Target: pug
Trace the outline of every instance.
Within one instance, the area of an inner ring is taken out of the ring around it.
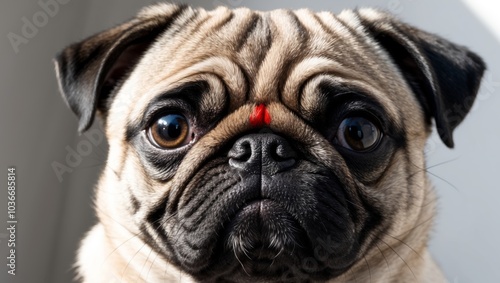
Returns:
[[[485,66],[480,57],[466,48],[406,24],[384,12],[373,9],[346,10],[340,13],[279,10],[264,12],[220,7],[211,11],[174,4],[158,4],[144,9],[132,20],[67,47],[55,59],[57,74],[64,100],[79,119],[79,131],[83,132],[91,126],[96,115],[100,116],[109,144],[107,162],[96,188],[95,205],[98,221],[85,237],[78,252],[77,266],[80,279],[85,282],[441,282],[446,279],[428,251],[428,240],[435,213],[435,194],[426,174],[424,148],[434,123],[441,139],[450,148],[454,146],[452,133],[471,109]]]

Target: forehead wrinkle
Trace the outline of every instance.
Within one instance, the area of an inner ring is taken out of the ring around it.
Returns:
[[[244,35],[248,22],[250,22],[255,14],[255,13],[250,10],[246,8],[242,8],[238,9],[232,10],[233,18],[231,22],[225,25],[215,32],[212,37],[207,38],[208,41],[206,42],[207,46],[218,45],[222,44],[229,50],[233,53],[237,50],[237,46],[238,46],[241,39]]]
[[[301,29],[301,23],[297,21],[297,17],[292,11],[282,10],[276,10],[265,14],[268,16],[270,29],[272,36],[272,43],[257,73],[256,80],[254,87],[251,91],[250,96],[254,101],[263,101],[278,100],[279,85],[282,83],[284,75],[286,78],[287,70],[289,65],[303,56],[303,50],[306,50],[305,45],[307,45],[307,36]]]
[[[188,56],[192,58],[212,56],[224,56],[232,58],[236,57],[235,53],[235,49],[241,39],[244,30],[247,23],[252,17],[252,12],[248,9],[229,10],[230,14],[221,15],[227,18],[215,25],[211,25],[204,30],[198,30],[197,34],[202,34],[198,40],[192,40],[190,43],[190,48],[181,50],[184,53],[182,57]]]
[[[190,45],[197,36],[201,26],[210,23],[210,19],[214,17],[202,9],[193,11],[195,16],[184,22],[180,23],[176,22],[177,25],[176,28],[169,29],[159,38],[158,42],[155,46],[157,50],[161,50],[166,53],[170,54],[170,59],[175,62],[183,53],[178,50],[183,50]]]
[[[231,22],[234,17],[234,12],[226,7],[218,7],[217,9],[209,11],[208,12],[202,9],[198,9],[208,16],[196,25],[189,37],[188,46],[183,46],[183,50],[190,53],[194,51],[199,48],[203,41],[212,36],[220,32],[220,29],[230,22]]]
[[[337,35],[337,37],[342,38],[342,39],[347,38],[351,35],[349,31],[343,23],[341,23],[333,13],[324,11],[325,12],[320,12],[315,14],[320,24],[323,26],[324,30],[330,33]]]
[[[242,31],[240,40],[236,46],[236,59],[246,74],[248,79],[249,89],[253,89],[256,77],[262,63],[271,45],[272,37],[267,17],[265,14],[254,12],[250,20],[246,29]]]
[[[370,69],[363,71],[373,79],[371,83],[384,93],[391,99],[398,102],[399,105],[407,104],[408,105],[414,104],[415,95],[400,95],[402,90],[406,93],[413,93],[408,83],[402,74],[400,70],[393,61],[374,38],[367,32],[366,28],[362,23],[357,12],[346,10],[339,14],[338,17],[344,24],[358,41],[358,45],[362,48],[359,54],[366,63],[362,66]],[[378,64],[381,60],[385,64]],[[375,62],[372,58],[377,58]],[[404,115],[399,116],[404,117]]]
[[[386,86],[392,82],[387,80],[389,71],[386,64],[379,64],[378,60],[375,61],[371,58],[380,58],[380,52],[376,47],[378,45],[371,36],[367,32],[364,26],[361,22],[357,13],[349,10],[346,10],[336,16],[338,21],[345,26],[350,35],[347,39],[349,42],[349,46],[355,47],[356,54],[353,58],[357,63],[354,67],[359,68],[374,79],[372,82],[382,89],[388,87]]]
[[[332,33],[328,32],[321,21],[318,17],[317,14],[307,9],[302,9],[297,11],[296,10],[296,14],[305,28],[307,29],[310,34],[309,46],[308,50],[308,54],[327,54],[334,50],[336,42],[339,40],[337,35],[332,36]]]
[[[234,46],[241,36],[241,29],[252,15],[251,11],[247,9],[238,9],[233,12],[227,9],[220,9],[207,13],[203,10],[204,14],[208,15],[198,22],[194,21],[191,24],[190,30],[193,34],[186,37],[183,32],[180,39],[181,44],[171,44],[178,41],[175,35],[173,38],[164,36],[155,46],[158,53],[147,57],[149,69],[154,68],[157,72],[145,72],[150,74],[148,81],[158,81],[174,75],[191,66],[212,57],[227,57],[237,61],[237,56],[234,51]],[[211,15],[216,12],[220,14]],[[160,78],[156,74],[161,74]]]
[[[209,74],[214,75],[223,81],[231,94],[229,97],[229,108],[234,110],[237,106],[242,104],[246,97],[247,87],[243,72],[237,64],[229,58],[225,57],[214,57],[201,61],[168,77],[164,77],[148,84],[149,86],[148,90],[140,96],[135,103],[136,107],[133,107],[133,112],[128,113],[127,117],[131,117],[132,122],[142,118],[142,114],[145,108],[152,99],[168,90],[180,86],[185,83],[192,82],[201,76]],[[140,93],[142,89],[136,89],[135,92]]]
[[[301,90],[302,85],[307,81],[318,75],[327,74],[337,77],[349,80],[359,80],[366,79],[364,75],[359,73],[354,70],[347,68],[340,63],[329,58],[321,57],[309,57],[311,58],[306,58],[296,65],[294,67],[291,71],[289,76],[285,80],[283,91],[283,102],[287,104],[287,106],[299,111]]]
[[[177,24],[174,29],[168,29],[153,45],[151,49],[153,52],[146,54],[143,60],[148,69],[142,73],[150,75],[144,78],[143,82],[147,83],[151,80],[157,80],[157,74],[164,74],[164,76],[169,76],[203,59],[215,55],[212,50],[224,50],[218,46],[211,46],[203,43],[209,37],[215,34],[218,28],[228,22],[232,17],[232,13],[228,8],[219,7],[218,9],[210,11],[199,9],[194,10],[195,16],[187,21],[179,22],[179,19],[175,23]]]
[[[346,67],[354,69],[360,68],[362,65],[365,70],[368,60],[364,59],[365,55],[361,45],[360,45],[350,28],[346,25],[332,13],[322,12],[323,13],[314,14],[314,18],[322,28],[322,33],[326,34],[327,37],[331,39],[330,51],[327,56],[333,58],[344,58],[343,63]]]
[[[327,32],[337,39],[335,45],[337,50],[349,50],[349,52],[341,52],[342,63],[347,67],[357,71],[365,76],[362,78],[379,89],[384,91],[394,99],[404,99],[396,90],[404,89],[409,91],[404,79],[401,75],[394,78],[394,74],[398,75],[399,71],[391,62],[385,53],[381,51],[374,39],[369,35],[360,20],[357,14],[347,10],[342,12],[338,15],[327,12],[323,12],[316,14]],[[379,61],[388,62],[388,64],[380,64]]]
[[[359,21],[355,21],[349,18],[349,22],[345,22],[343,18],[337,16],[329,13],[322,13],[318,15],[317,19],[322,22],[326,32],[339,40],[336,43],[335,50],[339,50],[341,54],[347,60],[343,60],[344,64],[353,69],[356,69],[360,72],[364,73],[370,77],[375,77],[377,78],[372,78],[372,83],[378,84],[381,88],[383,84],[380,83],[380,76],[376,77],[379,73],[383,73],[380,64],[372,59],[378,55],[373,53],[373,49],[365,43],[367,35]],[[343,52],[343,50],[347,50],[350,52]]]

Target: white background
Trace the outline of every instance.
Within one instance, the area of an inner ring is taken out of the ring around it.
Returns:
[[[140,7],[154,1],[115,0],[111,1],[90,0],[86,1],[70,0],[67,4],[59,5],[59,9],[16,53],[7,36],[11,32],[21,35],[24,17],[30,19],[43,8],[35,1],[10,1],[0,1],[0,242],[0,282],[70,282],[73,276],[71,266],[78,241],[94,220],[91,209],[91,192],[106,157],[106,143],[96,146],[74,171],[63,176],[63,181],[59,182],[51,166],[54,161],[64,163],[68,146],[74,149],[84,138],[76,134],[76,119],[65,105],[59,95],[51,61],[55,53],[70,43],[117,24],[131,17]],[[234,0],[206,1],[184,1],[213,9],[216,5],[243,6],[263,10],[278,8],[307,8],[338,12],[344,8],[374,6],[391,11],[407,22],[469,47],[482,56],[489,66],[479,96],[471,113],[455,132],[455,150],[448,150],[435,135],[430,140],[427,152],[429,170],[439,196],[439,215],[432,235],[431,250],[451,282],[500,282],[500,188],[498,184],[500,173],[500,35],[499,4],[494,1],[480,0],[452,1],[422,0],[322,1],[318,0],[298,1],[266,1]],[[6,178],[7,166],[17,166],[18,178],[18,275],[14,278],[6,274],[6,231],[3,224],[6,220]]]

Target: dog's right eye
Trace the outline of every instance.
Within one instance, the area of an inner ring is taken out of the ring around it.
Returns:
[[[382,137],[382,133],[378,127],[371,121],[362,117],[350,117],[343,120],[338,129],[336,139],[342,146],[351,150],[358,151],[368,151],[376,147]]]
[[[160,148],[168,149],[172,149],[180,147],[187,144],[191,141],[190,136],[190,126],[188,120],[184,116],[176,114],[169,114],[159,118],[153,125],[148,128],[147,133],[148,138],[152,144]]]

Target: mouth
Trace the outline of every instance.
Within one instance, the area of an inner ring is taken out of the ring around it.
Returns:
[[[239,264],[234,267],[240,272],[233,272],[234,277],[238,274],[243,277],[262,278],[275,278],[287,273],[291,266],[296,266],[300,258],[296,256],[304,253],[302,250],[308,246],[307,233],[300,225],[297,219],[287,212],[283,205],[270,199],[258,199],[249,202],[238,211],[235,214],[224,231],[224,254],[234,256]]]
[[[320,280],[342,272],[350,263],[345,266],[333,258],[340,256],[344,253],[336,254],[343,249],[334,247],[338,242],[330,242],[322,246],[314,243],[315,237],[301,224],[301,220],[290,213],[286,208],[286,204],[272,199],[263,198],[251,201],[237,211],[224,232],[224,253],[227,259],[232,258],[237,264],[233,265],[232,278],[238,282],[243,282],[249,278],[260,278],[265,281],[272,280],[278,282],[290,282],[291,279],[304,278],[305,282],[313,278]],[[323,252],[327,256],[322,259],[319,255]],[[328,248],[332,249],[328,255]],[[333,253],[333,249],[338,251]],[[327,260],[328,257],[334,257]]]
[[[250,202],[236,213],[225,232],[226,237],[225,241],[226,247],[233,251],[238,258],[245,257],[250,259],[267,260],[272,260],[279,256],[284,251],[291,251],[303,246],[307,237],[305,230],[300,226],[298,221],[279,203],[270,199],[259,199]]]

